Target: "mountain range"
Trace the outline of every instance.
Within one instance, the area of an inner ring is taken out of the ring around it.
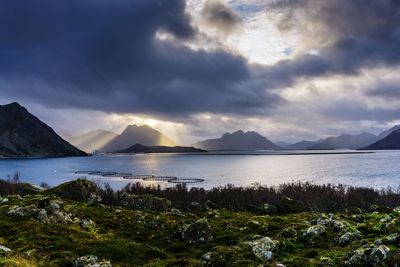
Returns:
[[[202,149],[214,151],[219,150],[240,150],[244,151],[263,150],[276,150],[281,148],[265,137],[261,135],[256,132],[252,131],[243,132],[241,129],[237,131],[232,133],[226,133],[219,138],[213,139],[209,139],[204,141],[198,142],[193,145],[194,147],[198,147]]]
[[[320,149],[324,150],[329,149],[356,149],[364,147],[376,141],[377,136],[373,134],[365,132],[357,135],[342,134],[338,136],[334,137],[329,137],[319,142],[308,147],[308,149]]]
[[[72,156],[83,156],[87,154],[79,149],[89,152],[95,150],[103,152],[145,153],[200,152],[206,150],[213,151],[220,150],[243,151],[266,150],[297,149],[400,149],[400,125],[383,132],[377,136],[369,133],[362,133],[358,135],[343,134],[315,141],[302,141],[292,144],[279,142],[280,146],[256,132],[252,131],[245,132],[241,130],[231,133],[225,133],[220,138],[210,139],[195,143],[192,147],[180,147],[171,139],[160,132],[146,125],[139,126],[135,125],[128,125],[120,135],[109,131],[101,130],[92,131],[80,136],[67,135],[66,138],[71,144],[63,139],[51,128],[29,112],[23,107],[17,103],[12,103],[0,106],[0,157],[49,157]],[[196,147],[204,150],[199,150]]]
[[[17,103],[12,103],[10,104],[0,106],[0,157],[53,157],[76,156],[84,156],[88,154],[76,148],[62,138],[51,128],[36,117],[28,112],[26,109]]]
[[[388,149],[386,150],[393,149],[400,149],[400,126],[393,131],[389,133],[382,139],[368,146],[363,148],[365,150],[381,150]]]

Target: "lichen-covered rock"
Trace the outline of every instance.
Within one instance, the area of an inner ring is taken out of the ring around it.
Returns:
[[[203,218],[204,219],[200,219],[193,223],[189,225],[184,226],[182,230],[181,231],[181,235],[182,239],[190,243],[194,244],[207,243],[211,243],[213,240],[213,230],[207,220]]]
[[[9,199],[6,197],[1,197],[0,195],[0,205],[7,204],[5,203],[9,202]]]
[[[69,214],[66,214],[68,213],[57,211],[59,212],[52,213],[52,214],[48,216],[50,224],[51,223],[60,224],[64,224],[72,223],[72,220]]]
[[[220,266],[256,266],[254,256],[250,253],[248,253],[248,249],[241,246],[219,246],[211,248],[212,250],[204,254],[201,258],[199,262],[199,266],[219,267]],[[251,259],[248,258],[251,257]]]
[[[0,253],[6,254],[11,252],[13,251],[9,248],[5,246],[1,245],[0,246]]]
[[[341,246],[345,246],[357,240],[359,240],[363,237],[361,237],[361,233],[358,231],[354,232],[347,232],[341,236],[340,236],[338,240],[338,244]]]
[[[321,225],[328,228],[332,229],[334,231],[342,231],[346,230],[349,226],[348,223],[338,220],[334,219],[333,214],[331,214],[330,213],[329,218],[322,218],[317,220],[317,225]]]
[[[39,222],[44,223],[49,223],[49,219],[47,213],[45,209],[40,209],[35,215],[35,217]]]
[[[374,246],[372,246],[366,245],[356,250],[352,253],[352,255],[348,261],[346,261],[346,265],[353,266],[380,266],[388,259],[388,255],[390,251],[390,249],[384,245]]]
[[[17,206],[10,209],[7,213],[8,215],[16,217],[30,217],[34,215],[38,210],[36,205],[32,204],[33,205],[21,206]]]
[[[152,211],[165,212],[169,210],[171,206],[171,202],[169,200],[151,195],[147,194],[140,195],[136,195],[127,193],[123,193],[120,199],[120,205],[126,208],[134,210],[148,210]]]
[[[100,204],[102,202],[102,198],[96,193],[95,192],[91,192],[87,200],[87,203],[92,205],[95,204]]]
[[[112,265],[110,261],[99,261],[98,257],[93,255],[85,255],[87,256],[83,256],[76,259],[73,264],[74,267],[112,267]]]
[[[400,243],[400,235],[396,233],[392,233],[394,234],[391,234],[375,241],[374,243],[377,245],[399,245]]]
[[[324,226],[320,225],[316,225],[309,227],[303,234],[303,239],[308,240],[310,240],[316,237],[319,237],[325,234],[326,233],[326,229]]]
[[[46,208],[45,208],[47,212],[52,213],[58,212],[60,209],[60,203],[56,201],[52,200],[50,200],[49,203]]]
[[[380,219],[380,223],[381,222],[385,223],[391,221],[394,217],[392,215],[388,215],[384,217],[385,218]]]
[[[83,202],[89,202],[93,203],[94,199],[100,199],[100,191],[96,184],[90,181],[82,179],[78,179],[73,181],[67,182],[60,185],[51,189],[44,191],[45,194],[50,195],[55,195],[61,198],[63,198]]]
[[[272,259],[273,257],[273,250],[276,248],[277,242],[268,237],[263,237],[262,238],[252,241],[248,241],[243,243],[249,246],[250,246],[255,256],[264,261],[268,261]]]
[[[214,256],[212,252],[208,252],[202,256],[200,260],[200,266],[214,266],[214,263],[212,262],[213,256]]]
[[[95,227],[95,223],[90,219],[82,219],[81,223],[81,227],[85,229],[90,229],[94,227]]]

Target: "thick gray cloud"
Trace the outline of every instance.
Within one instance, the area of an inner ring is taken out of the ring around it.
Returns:
[[[278,27],[287,30],[294,27],[299,31],[306,29],[309,44],[313,42],[316,53],[299,55],[293,60],[282,61],[270,69],[270,76],[276,81],[278,85],[290,83],[298,77],[312,77],[325,76],[333,74],[357,74],[361,69],[383,66],[392,66],[400,64],[400,54],[398,50],[400,46],[400,1],[394,0],[354,0],[350,1],[346,0],[323,1],[317,0],[278,0],[269,6],[269,10],[283,12],[282,20],[278,22]]]
[[[17,99],[40,102],[51,107],[72,107],[119,112],[132,112],[156,114],[167,116],[184,116],[191,113],[202,112],[239,113],[243,114],[263,112],[280,98],[265,91],[263,85],[254,80],[251,68],[244,58],[224,51],[196,51],[172,41],[161,40],[155,36],[158,31],[164,31],[171,34],[177,39],[189,40],[196,37],[196,31],[186,13],[184,0],[142,0],[130,1],[126,0],[108,1],[103,0],[35,1],[23,1],[5,0],[0,3],[0,78],[4,84],[1,93],[6,96],[13,96]]]
[[[400,100],[400,86],[397,81],[392,84],[393,83],[383,83],[379,85],[375,85],[372,89],[371,87],[367,92],[367,95],[370,96],[379,98],[390,101],[391,100]]]
[[[297,103],[284,102],[279,96],[280,90],[289,86],[295,88],[299,83],[322,77],[328,80],[337,74],[362,76],[363,71],[376,68],[391,68],[400,65],[400,1],[392,0],[276,0],[266,10],[283,12],[282,18],[278,23],[279,30],[288,31],[295,28],[312,51],[303,50],[290,60],[282,60],[271,66],[249,64],[245,58],[224,50],[195,50],[183,45],[201,37],[185,10],[185,0],[83,0],[57,0],[51,1],[5,0],[0,2],[0,98],[42,104],[50,108],[67,108],[88,109],[121,113],[141,113],[165,117],[172,121],[181,118],[190,123],[190,115],[204,112],[231,115],[236,118],[267,116],[278,121],[295,116],[297,120],[293,124],[310,119],[306,111],[320,114],[321,118],[311,124],[323,124],[323,116],[339,120],[393,120],[399,117],[396,108],[371,108],[366,106],[365,98],[339,101],[332,99],[332,104],[319,108],[318,97],[311,98],[314,103],[301,103],[303,112],[293,112],[289,106]],[[238,15],[222,2],[208,1],[202,12],[204,19],[227,32],[235,28],[240,22]],[[366,91],[366,97],[378,97],[390,100],[398,96],[398,89],[390,82]],[[160,32],[168,33],[166,41],[155,36]]]

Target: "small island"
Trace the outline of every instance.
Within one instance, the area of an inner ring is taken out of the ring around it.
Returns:
[[[132,146],[126,149],[125,149],[113,152],[116,153],[204,153],[208,151],[201,149],[193,147],[176,146],[170,147],[172,146],[145,146],[140,144],[136,144]]]

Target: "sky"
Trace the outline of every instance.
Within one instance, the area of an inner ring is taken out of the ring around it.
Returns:
[[[257,131],[275,141],[313,140],[343,133],[355,134],[366,131],[378,133],[400,123],[400,1],[394,0],[170,0],[62,0],[28,1],[3,0],[0,5],[0,104],[19,102],[61,134],[81,134],[90,130],[103,129],[120,132],[129,124],[147,124],[163,132],[178,142],[185,145],[240,129]]]

